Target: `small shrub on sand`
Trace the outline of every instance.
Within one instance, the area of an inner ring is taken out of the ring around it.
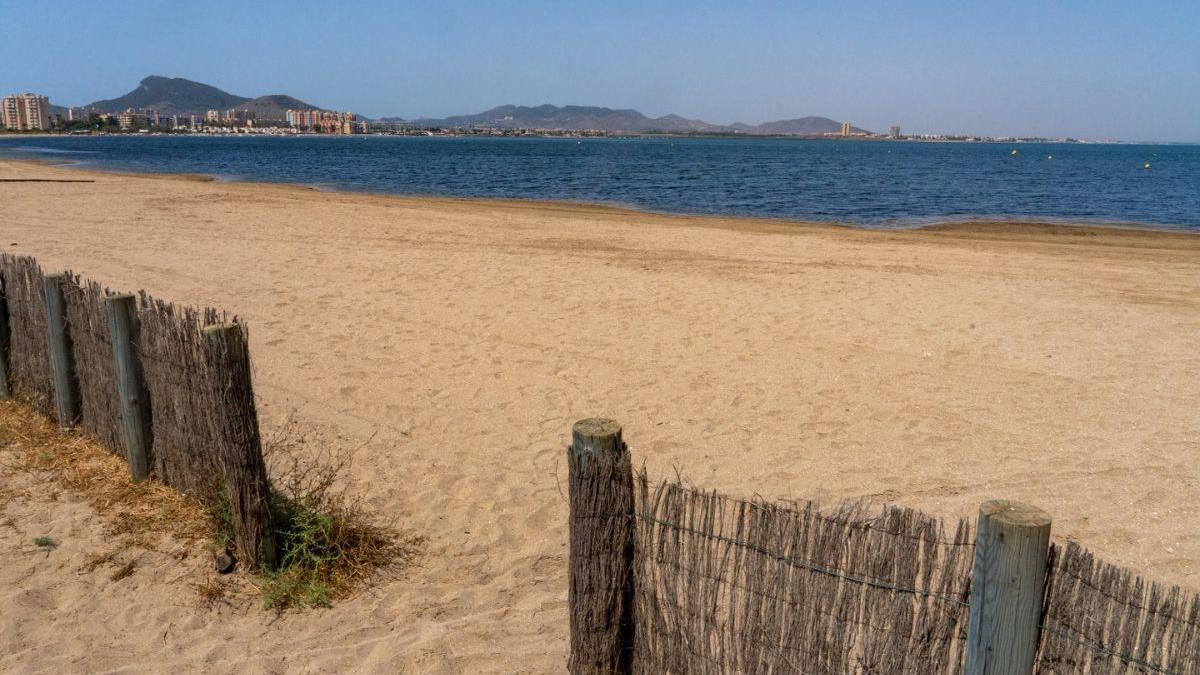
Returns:
[[[409,558],[421,540],[417,538],[406,538],[388,528],[372,522],[360,504],[351,497],[344,487],[351,460],[350,452],[331,449],[320,436],[302,433],[293,421],[288,420],[277,432],[264,440],[264,451],[271,479],[271,513],[278,547],[277,568],[259,572],[256,582],[262,592],[264,607],[280,610],[291,607],[323,607],[349,594],[375,572],[393,567]],[[228,538],[231,534],[227,505],[219,502],[212,511],[223,519],[218,535]]]
[[[33,539],[33,543],[37,546],[41,548],[51,549],[57,547],[57,542],[48,536],[38,536]]]

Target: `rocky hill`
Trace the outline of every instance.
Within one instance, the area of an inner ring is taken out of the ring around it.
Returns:
[[[134,90],[120,97],[99,101],[83,106],[104,112],[121,112],[128,108],[143,109],[154,109],[165,115],[186,114],[204,115],[207,110],[225,110],[233,108],[250,109],[261,119],[284,119],[287,109],[321,109],[288,95],[276,94],[252,98],[236,95],[206,84],[182,78],[169,78],[158,76],[149,76],[141,81]]]

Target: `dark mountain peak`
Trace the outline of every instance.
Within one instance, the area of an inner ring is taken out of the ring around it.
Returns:
[[[258,97],[253,100],[274,103],[284,105],[308,105],[291,96],[283,94],[271,94]]]
[[[600,117],[625,117],[647,119],[643,114],[638,111],[630,109],[614,109],[606,107],[571,105],[567,105],[557,109],[560,114],[575,115],[590,115]]]
[[[118,98],[98,101],[87,106],[106,112],[120,112],[127,108],[154,109],[164,114],[201,114],[210,109],[226,109],[236,107],[251,99],[231,94],[213,86],[181,78],[172,78],[153,75],[143,79],[134,90]]]
[[[151,75],[141,80],[136,88],[122,97],[94,102],[87,107],[106,112],[120,112],[128,108],[143,109],[153,109],[167,115],[203,115],[209,110],[225,110],[235,108],[250,109],[260,119],[284,119],[287,109],[323,109],[285,94],[273,94],[252,99],[230,93],[213,86],[183,78]]]
[[[190,85],[203,84],[183,78],[172,78],[155,75],[151,75],[142,79],[139,84],[139,88],[144,89],[151,89],[155,87],[166,87],[176,83],[184,85],[192,84]]]
[[[255,98],[239,105],[238,108],[249,110],[254,113],[259,120],[282,120],[286,118],[286,111],[290,109],[295,110],[326,110],[288,95],[282,94],[273,94]]]
[[[799,118],[766,122],[755,127],[752,133],[769,134],[814,135],[840,132],[841,123],[826,117],[807,116]]]

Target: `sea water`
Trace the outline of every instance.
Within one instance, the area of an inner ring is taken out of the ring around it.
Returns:
[[[612,204],[662,212],[765,217],[842,223],[867,227],[910,227],[948,221],[1004,219],[1139,225],[1200,230],[1200,145],[985,143],[724,138],[518,138],[350,136],[256,137],[141,136],[89,137],[0,137],[0,156],[67,161],[84,168],[207,174],[226,179],[305,184],[330,189],[413,195],[492,197]]]

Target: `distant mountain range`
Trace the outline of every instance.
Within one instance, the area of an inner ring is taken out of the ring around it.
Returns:
[[[658,118],[650,118],[635,110],[625,109],[619,110],[603,107],[567,105],[562,107],[546,104],[534,107],[510,105],[501,106],[476,114],[454,116],[440,119],[424,118],[408,121],[409,124],[432,127],[465,127],[480,126],[511,129],[520,128],[555,130],[572,130],[691,132],[707,130],[715,126],[701,120],[687,119],[677,115],[669,115]]]
[[[169,78],[158,76],[151,76],[142,80],[134,90],[118,98],[96,101],[83,107],[105,112],[116,113],[130,108],[141,109],[154,109],[165,115],[204,115],[207,110],[224,110],[235,108],[252,110],[261,119],[284,119],[287,109],[323,109],[287,95],[277,94],[250,98],[229,93],[213,86],[181,78]]]
[[[841,123],[825,117],[807,117],[769,122],[757,125],[742,124],[720,125],[672,114],[656,118],[648,117],[635,110],[588,106],[556,106],[550,104],[533,107],[509,105],[501,106],[473,115],[454,116],[440,119],[422,118],[408,121],[397,118],[385,118],[381,121],[402,122],[418,126],[447,128],[480,126],[505,129],[592,130],[611,132],[721,133],[739,133],[753,135],[820,135],[840,132]],[[856,134],[865,131],[857,127],[851,127]]]
[[[751,135],[823,135],[840,131],[841,123],[825,117],[805,117],[751,125],[740,123],[720,125],[672,114],[654,118],[646,116],[636,110],[589,106],[558,106],[546,104],[535,107],[504,105],[477,114],[407,120],[396,117],[386,117],[379,121],[426,127],[483,127],[505,129],[580,130],[641,133],[653,132],[674,133],[737,133]],[[229,93],[213,86],[181,78],[150,76],[141,81],[137,88],[121,97],[93,102],[84,107],[103,112],[117,113],[129,108],[154,109],[165,115],[203,115],[207,110],[250,109],[261,119],[284,119],[287,109],[308,109],[329,110],[283,94],[275,94],[250,98]],[[852,127],[852,132],[861,133],[863,129]]]

